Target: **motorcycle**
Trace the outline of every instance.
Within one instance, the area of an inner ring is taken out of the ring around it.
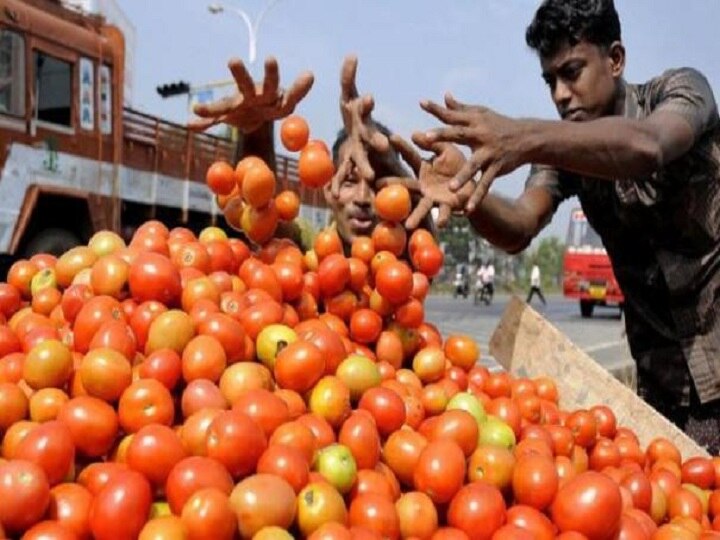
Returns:
[[[469,284],[467,280],[463,279],[461,275],[456,275],[455,279],[453,283],[454,287],[453,294],[453,298],[457,298],[457,296],[462,295],[465,299],[469,294]]]

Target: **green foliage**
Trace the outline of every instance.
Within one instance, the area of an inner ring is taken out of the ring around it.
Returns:
[[[523,265],[525,272],[525,281],[529,284],[530,273],[532,266],[536,263],[540,268],[543,286],[545,288],[555,288],[560,285],[562,273],[563,257],[565,249],[565,244],[558,238],[553,236],[540,240],[537,245],[531,250],[526,251],[523,255]]]
[[[460,263],[467,263],[470,249],[470,243],[476,241],[476,237],[467,219],[460,216],[452,216],[450,221],[446,227],[439,230],[438,238],[438,242],[444,245],[445,253],[445,264],[451,266]]]

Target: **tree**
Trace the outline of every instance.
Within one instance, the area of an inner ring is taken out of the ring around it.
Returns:
[[[530,270],[533,264],[537,264],[540,268],[544,288],[557,288],[561,282],[563,258],[565,247],[564,243],[558,238],[553,236],[540,240],[537,247],[524,253],[524,263],[526,278],[529,283]]]

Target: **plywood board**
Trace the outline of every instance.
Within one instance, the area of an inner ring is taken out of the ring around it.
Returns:
[[[630,427],[635,431],[644,447],[655,438],[661,436],[671,440],[679,449],[685,459],[694,456],[707,456],[708,452],[641,399],[583,351],[571,342],[569,338],[523,301],[515,297],[510,301],[490,341],[490,353],[503,367],[515,375],[533,377],[545,375],[554,379],[559,390],[561,407],[570,410],[590,407],[599,404],[609,405],[617,415],[618,425]]]

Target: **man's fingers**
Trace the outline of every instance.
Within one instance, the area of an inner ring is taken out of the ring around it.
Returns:
[[[203,118],[213,118],[220,115],[229,113],[232,109],[242,102],[242,97],[237,95],[233,96],[228,96],[207,104],[194,104],[193,111],[194,114]]]
[[[385,176],[378,179],[375,185],[378,190],[390,185],[401,185],[408,189],[412,197],[413,196],[419,196],[421,193],[419,184],[416,179],[400,176]]]
[[[365,149],[362,144],[359,141],[352,151],[352,159],[356,167],[361,178],[370,181],[375,180],[375,172],[370,163]]]
[[[463,126],[451,126],[453,127],[437,128],[426,131],[425,134],[426,140],[433,142],[445,142],[459,144],[469,146],[475,146],[477,143],[470,128]]]
[[[452,212],[451,207],[446,204],[441,204],[439,207],[439,213],[437,218],[436,223],[439,227],[444,228],[448,223],[450,219]]]
[[[265,75],[263,83],[263,92],[264,96],[268,97],[277,96],[279,85],[279,70],[277,60],[272,56],[265,59]]]
[[[290,114],[295,108],[298,103],[308,94],[314,83],[314,75],[308,71],[302,73],[293,83],[291,87],[285,92],[282,105],[283,112],[286,114]]]
[[[389,150],[390,146],[387,136],[382,133],[378,130],[373,128],[366,128],[365,130],[364,139],[367,139],[367,142],[371,148],[377,152],[381,153],[385,153]]]
[[[241,59],[235,58],[230,61],[228,65],[231,72],[236,82],[239,91],[247,98],[255,95],[255,86],[252,78],[250,74]]]
[[[416,176],[418,176],[420,172],[420,168],[422,164],[422,157],[403,137],[398,134],[392,134],[390,137],[390,142],[394,149],[400,154],[403,159],[413,170]]]
[[[345,158],[347,159],[342,160],[331,180],[331,194],[334,198],[338,198],[339,194],[340,186],[342,182],[350,172],[352,167],[352,162],[349,158]]]
[[[482,201],[488,192],[491,185],[500,169],[500,165],[493,163],[483,172],[481,178],[478,182],[475,190],[466,204],[466,208],[468,212],[472,212]]]
[[[360,100],[360,109],[359,113],[363,120],[367,120],[367,118],[372,112],[374,108],[375,104],[373,96],[370,94],[365,94]]]
[[[416,132],[412,134],[412,139],[415,144],[421,148],[425,150],[434,152],[436,154],[440,154],[451,146],[449,143],[434,141],[428,138],[426,133],[422,132]]]
[[[352,55],[346,57],[343,63],[341,71],[341,101],[348,101],[357,97],[358,97],[358,93],[355,81],[358,61],[356,56]]]
[[[201,119],[194,119],[188,122],[187,126],[189,130],[194,131],[203,131],[216,124],[219,123],[219,120],[214,118],[203,118]]]
[[[460,170],[456,173],[449,186],[452,191],[459,191],[463,185],[472,180],[480,168],[480,166],[474,158],[472,157],[466,161]]]
[[[457,125],[467,125],[467,121],[461,112],[451,110],[432,101],[422,101],[420,105],[422,109],[431,114],[446,124]]]
[[[411,230],[416,229],[431,210],[433,206],[433,201],[429,198],[423,197],[418,204],[413,210],[408,218],[406,219],[405,224],[406,228]]]
[[[450,92],[445,94],[445,100],[446,106],[450,109],[457,111],[467,111],[482,112],[487,111],[487,108],[479,105],[472,105],[461,102],[456,99]]]

